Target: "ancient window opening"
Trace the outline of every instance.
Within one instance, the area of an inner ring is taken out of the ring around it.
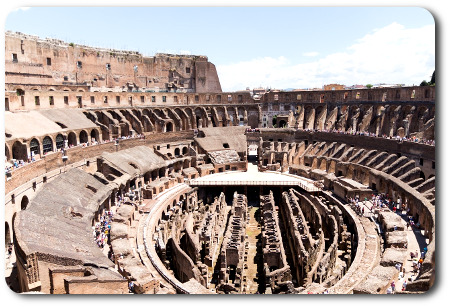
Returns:
[[[223,147],[226,148],[230,148],[229,144],[227,143],[223,143]]]
[[[51,58],[46,58],[46,63],[49,67],[50,66],[52,65],[51,60]]]
[[[243,96],[242,95],[238,95],[238,102],[242,102],[243,100]]]
[[[425,98],[429,98],[429,91],[427,88],[425,91]]]
[[[68,81],[68,76],[64,76],[63,79],[64,81]]]
[[[49,103],[50,105],[54,105],[54,97],[53,96],[49,96]]]
[[[77,61],[77,68],[81,69],[82,67],[82,62],[81,61]]]
[[[15,204],[15,196],[13,193],[11,196],[11,203],[14,204]]]
[[[68,105],[69,103],[69,97],[68,96],[64,96],[64,104]]]
[[[432,161],[432,169],[435,169],[435,161]]]
[[[6,98],[5,96],[5,111],[9,111],[9,98]]]
[[[210,100],[210,95],[206,95],[205,100],[209,102]]]
[[[227,97],[228,102],[232,102],[232,97],[233,96],[229,95]]]
[[[116,103],[119,104],[120,104],[120,96],[116,96]]]
[[[156,97],[155,96],[151,96],[151,102],[155,102],[156,101]]]
[[[146,102],[145,101],[145,96],[140,96],[141,102],[142,103]]]
[[[400,91],[398,90],[396,90],[396,93],[395,98],[398,99],[400,98]]]
[[[166,147],[168,149],[170,149],[170,144],[167,144]]]
[[[411,99],[415,99],[415,90],[412,90],[411,95]]]
[[[40,105],[40,97],[39,96],[35,96],[35,105]]]
[[[387,92],[384,92],[382,98],[382,102],[385,102],[387,98]]]
[[[199,100],[199,95],[195,95],[195,102],[198,102]],[[208,96],[209,96],[209,95],[208,94]],[[208,100],[209,100],[209,99],[208,98]]]
[[[105,101],[103,102],[107,104],[108,102],[108,97],[106,96],[105,95],[103,100]]]
[[[278,94],[275,94],[274,96],[274,100],[278,101]]]
[[[225,168],[225,170],[230,170],[230,165],[226,165]]]
[[[15,64],[16,62],[17,64],[18,60],[17,54],[13,53],[12,56],[12,60]]]
[[[111,70],[111,65],[112,64],[108,63],[106,65],[106,70]]]
[[[300,101],[301,101],[302,95],[300,94],[297,95],[297,100]]]
[[[46,183],[47,181],[47,177],[45,176],[43,176],[43,183]]]
[[[36,182],[35,180],[32,184],[33,191],[34,190],[36,190],[37,186]]]
[[[217,95],[216,98],[216,102],[220,103],[221,101],[221,95]]]
[[[90,96],[91,104],[95,104],[95,97],[94,96]]]
[[[56,137],[56,148],[59,149],[63,148],[64,146],[64,139],[62,135],[60,134],[59,133]]]
[[[30,153],[34,153],[32,154],[35,155],[39,154],[39,144],[38,140],[34,138],[34,139],[31,140],[30,145]]]
[[[419,161],[419,165],[423,166],[423,158],[420,158]]]
[[[190,67],[186,67],[186,73],[190,74],[191,72],[191,71]]]
[[[162,102],[166,102],[166,96],[162,96]]]
[[[357,92],[356,95],[356,99],[360,99],[360,92]]]
[[[178,101],[178,97],[176,96],[173,97],[174,103],[177,103]]]
[[[51,138],[48,136],[46,136],[43,140],[43,151],[44,155],[45,153],[53,151],[53,146]]]

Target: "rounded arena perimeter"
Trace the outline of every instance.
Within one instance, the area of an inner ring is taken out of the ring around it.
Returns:
[[[26,59],[6,65],[6,103],[5,248],[7,256],[6,281],[15,292],[122,294],[127,293],[183,293],[190,294],[277,293],[384,294],[395,285],[394,293],[423,293],[434,283],[435,210],[434,87],[322,91],[268,92],[256,98],[246,92],[222,93],[212,64],[204,57],[185,57],[158,54],[151,60],[182,69],[183,74],[204,74],[205,83],[195,84],[201,76],[183,76],[191,91],[144,92],[138,81],[129,89],[119,92],[115,83],[79,85],[56,82],[30,87],[32,74],[20,76],[16,65],[26,65]],[[6,38],[7,52],[14,49],[14,39],[25,39],[26,47],[40,42],[32,37],[18,37],[10,33]]]

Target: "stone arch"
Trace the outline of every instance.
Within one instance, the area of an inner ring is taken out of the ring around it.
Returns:
[[[43,150],[43,154],[54,151],[53,150],[53,143],[52,139],[48,136],[45,136],[42,142]]]
[[[91,138],[91,142],[93,138],[94,140],[95,138],[95,141],[99,142],[99,133],[97,129],[92,129],[90,134]]]
[[[11,158],[11,154],[9,148],[5,142],[5,156],[7,161],[9,161]]]
[[[81,130],[79,134],[79,137],[80,143],[87,143],[88,141],[88,135],[86,131],[85,130]]]
[[[11,240],[11,232],[8,222],[5,221],[5,247],[7,250],[9,243],[13,242]]]
[[[172,122],[167,122],[165,126],[165,132],[170,132],[174,131],[174,126]]]
[[[25,194],[22,198],[21,203],[21,210],[26,210],[27,207],[29,203],[29,200],[27,196]]]
[[[174,153],[175,156],[179,156],[180,154],[180,148],[175,148]]]
[[[26,145],[20,142],[21,141],[17,141],[13,144],[12,149],[12,158],[14,159],[27,161],[27,150]]]
[[[419,176],[420,174],[420,179],[421,177],[424,181],[426,179],[425,175],[423,171],[420,171]]]
[[[58,150],[62,148],[64,148],[64,138],[62,134],[58,134],[55,139],[56,149]]]
[[[76,146],[77,144],[76,134],[74,132],[70,132],[68,135],[68,145],[71,146]]]
[[[188,147],[186,146],[185,145],[182,149],[182,154],[185,155],[188,153]]]
[[[34,155],[39,155],[40,153],[40,145],[39,141],[35,138],[33,138],[30,142],[30,146],[29,144],[30,150],[30,154],[32,153]]]

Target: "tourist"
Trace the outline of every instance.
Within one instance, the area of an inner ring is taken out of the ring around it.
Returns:
[[[402,285],[402,291],[405,291],[406,290],[407,282],[406,280],[405,280]]]

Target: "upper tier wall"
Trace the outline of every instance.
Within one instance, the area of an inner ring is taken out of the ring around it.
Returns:
[[[75,44],[53,39],[41,39],[37,37],[22,34],[7,32],[5,36],[5,83],[11,85],[17,84],[36,85],[56,85],[85,86],[128,89],[139,88],[145,88],[161,90],[185,90],[189,92],[221,92],[221,87],[215,67],[206,56],[158,54],[152,57],[146,57],[137,52],[97,48]]]

